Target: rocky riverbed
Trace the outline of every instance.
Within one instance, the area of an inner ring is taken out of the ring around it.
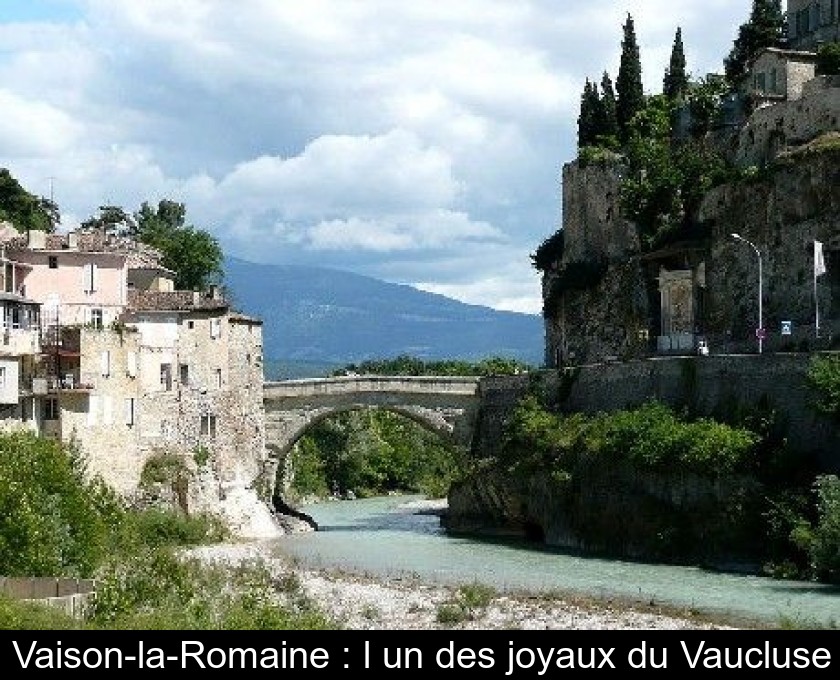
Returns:
[[[300,591],[343,628],[356,630],[431,629],[629,630],[733,628],[731,623],[716,622],[693,611],[666,607],[654,602],[625,602],[590,599],[566,595],[534,595],[492,591],[488,588],[433,585],[412,577],[387,577],[305,568],[275,554],[271,541],[255,538],[241,542],[199,547],[189,553],[202,561],[226,565],[261,564],[268,568],[277,582],[289,583],[290,579],[299,584]],[[439,512],[443,507],[440,502],[422,502],[414,503],[411,509],[417,512]]]

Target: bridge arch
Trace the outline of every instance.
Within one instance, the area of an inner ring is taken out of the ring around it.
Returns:
[[[467,447],[471,445],[479,403],[479,379],[471,377],[344,376],[340,377],[265,383],[264,402],[266,421],[266,446],[269,453],[272,485],[276,479],[278,467],[289,465],[291,449],[306,431],[322,420],[346,411],[374,408],[394,412],[410,419],[455,445]]]

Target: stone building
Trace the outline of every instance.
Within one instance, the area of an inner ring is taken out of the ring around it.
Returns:
[[[840,40],[840,0],[787,0],[787,18],[786,16],[788,46],[794,49],[814,50],[818,48],[820,44]]]
[[[799,51],[774,48],[766,48],[752,61],[744,86],[745,93],[753,99],[756,108],[787,101],[796,101],[802,97],[804,85],[816,76],[816,53],[808,51]]]
[[[101,475],[112,487],[127,495],[136,490],[146,461],[157,453],[173,453],[188,461],[207,461],[203,477],[212,481],[208,497],[191,500],[211,505],[226,484],[252,485],[263,470],[265,441],[262,402],[262,322],[237,313],[215,288],[205,292],[176,291],[173,272],[160,265],[160,254],[142,244],[94,230],[58,234],[30,233],[23,235],[3,229],[3,290],[0,299],[6,333],[0,349],[0,424],[5,427],[27,427],[40,434],[74,442],[86,458],[90,472]]]

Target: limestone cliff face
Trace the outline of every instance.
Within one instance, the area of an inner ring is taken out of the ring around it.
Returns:
[[[767,350],[795,349],[801,345],[818,346],[814,341],[815,314],[813,276],[814,240],[824,243],[829,273],[818,280],[822,336],[840,333],[840,231],[840,135],[828,135],[783,156],[759,179],[728,184],[711,190],[701,205],[699,219],[711,227],[706,274],[709,285],[706,312],[707,335],[715,348],[749,349],[753,346],[752,329],[757,327],[758,274],[756,253],[746,245],[733,240],[729,234],[736,232],[753,242],[762,253],[764,300],[764,324],[768,331]],[[793,321],[793,336],[781,336],[782,320]]]
[[[750,527],[739,523],[737,508],[760,497],[760,486],[748,479],[733,477],[716,479],[690,475],[663,475],[644,472],[619,464],[593,466],[572,479],[544,472],[527,475],[512,474],[499,470],[488,470],[452,488],[444,524],[450,531],[516,535],[541,540],[547,545],[634,558],[651,558],[687,561],[749,560],[760,551]]]
[[[694,322],[690,331],[705,336],[714,352],[755,351],[758,316],[758,264],[754,250],[730,237],[734,231],[755,244],[762,253],[763,322],[767,332],[766,351],[829,348],[831,336],[840,336],[840,133],[828,133],[802,146],[777,155],[773,163],[753,177],[734,181],[711,190],[703,200],[696,219],[710,235],[705,239],[664,252],[639,254],[635,225],[617,218],[609,225],[605,216],[619,209],[615,195],[620,178],[619,164],[583,168],[571,163],[564,172],[564,203],[571,208],[564,218],[566,233],[564,259],[543,276],[546,321],[546,364],[552,366],[598,362],[611,357],[625,359],[644,356],[657,350],[655,338],[664,334],[660,306],[661,289],[658,279],[663,269],[693,270],[696,284],[702,278],[702,290],[695,287]],[[607,267],[597,279],[579,286],[565,286],[558,295],[558,280],[578,258],[603,259]],[[821,320],[821,338],[816,339],[813,275],[814,241],[822,241],[829,272],[819,279],[817,289]],[[782,336],[782,321],[793,322],[793,334]]]

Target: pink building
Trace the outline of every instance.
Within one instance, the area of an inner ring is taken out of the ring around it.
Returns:
[[[73,233],[60,235],[33,231],[8,243],[7,251],[22,267],[23,280],[15,282],[17,292],[29,299],[37,300],[43,304],[43,325],[89,325],[104,327],[116,320],[125,307],[127,300],[128,267],[126,254],[105,250],[102,235],[90,233],[81,234]]]

